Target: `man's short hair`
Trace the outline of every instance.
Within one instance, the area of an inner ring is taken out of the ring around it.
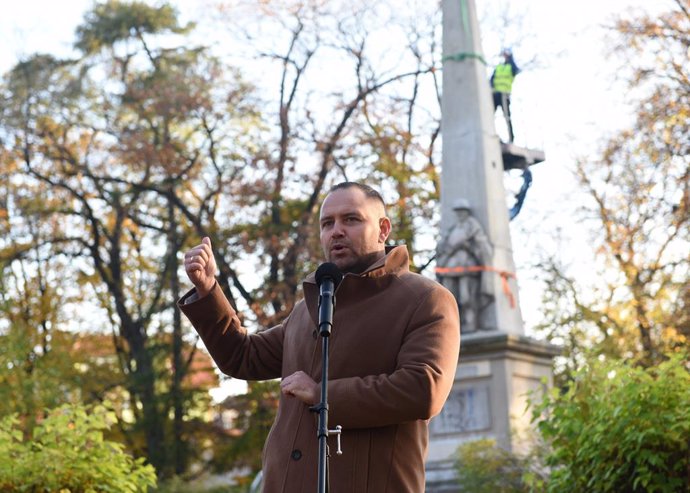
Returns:
[[[375,200],[379,202],[383,206],[385,212],[386,205],[380,193],[376,190],[368,185],[362,183],[346,181],[337,184],[330,188],[328,194],[332,193],[338,190],[345,190],[351,188],[356,188],[363,192],[367,198]]]

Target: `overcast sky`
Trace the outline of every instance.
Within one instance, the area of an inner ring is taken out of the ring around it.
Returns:
[[[531,32],[522,49],[540,57],[541,66],[524,72],[516,79],[513,95],[513,111],[516,140],[546,152],[547,161],[533,167],[534,181],[522,211],[512,226],[515,256],[520,285],[520,299],[527,328],[538,322],[540,294],[529,272],[524,271],[535,248],[539,248],[550,231],[560,228],[572,236],[573,251],[589,249],[588,238],[578,230],[572,219],[573,202],[578,200],[569,171],[576,156],[596,155],[597,145],[607,134],[628,124],[630,120],[625,103],[625,92],[616,86],[615,62],[606,58],[603,26],[610,23],[612,15],[628,11],[671,6],[671,0],[578,0],[488,0],[484,2],[478,0],[483,10],[505,5],[522,16],[522,28]],[[84,12],[93,4],[91,0],[70,0],[62,2],[51,0],[23,0],[4,4],[0,20],[0,72],[4,73],[20,58],[35,52],[48,52],[63,56],[70,56],[76,26],[82,21]],[[177,5],[185,21],[200,14],[212,3],[208,0],[181,0],[170,2]],[[490,33],[482,32],[487,49],[486,58],[494,62],[499,49]],[[522,53],[516,52],[516,60],[520,65]]]

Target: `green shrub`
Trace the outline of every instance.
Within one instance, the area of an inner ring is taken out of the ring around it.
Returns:
[[[534,444],[533,449],[528,455],[518,455],[508,451],[497,445],[494,439],[482,439],[462,444],[458,449],[456,455],[456,468],[461,491],[471,493],[534,493],[544,491],[545,476],[540,461],[541,448]]]
[[[496,445],[495,441],[490,439],[482,439],[465,443],[458,448],[456,466],[458,473],[458,479],[463,491],[475,493],[521,493],[526,491],[522,480],[523,463],[518,457]]]
[[[535,409],[534,414],[540,432],[551,448],[544,461],[552,469],[547,491],[560,493],[577,492],[652,492],[671,493],[690,492],[690,376],[685,357],[676,355],[660,365],[647,369],[620,362],[595,362],[577,373],[571,386],[564,393],[554,388]]]
[[[48,416],[35,427],[30,437],[25,437],[16,414],[8,416],[0,420],[0,491],[43,493],[51,492],[72,493],[98,493],[102,492],[123,493],[146,492],[148,487],[157,485],[154,467],[144,464],[143,459],[135,459],[128,455],[121,444],[103,439],[103,431],[110,427],[114,419],[105,407],[99,406],[87,409],[78,405],[65,405],[50,412]]]

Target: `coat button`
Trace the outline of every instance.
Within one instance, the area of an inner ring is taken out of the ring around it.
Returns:
[[[312,333],[312,336],[315,341],[317,339],[317,335],[318,335],[316,330],[315,329]]]
[[[300,460],[302,456],[302,452],[298,449],[294,449],[291,454],[291,458],[296,461]]]

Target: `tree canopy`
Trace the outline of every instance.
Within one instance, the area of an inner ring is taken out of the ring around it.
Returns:
[[[390,210],[402,239],[415,251],[417,232],[428,231],[438,190],[436,141],[439,132],[438,109],[419,110],[420,86],[436,91],[435,66],[438,28],[423,23],[398,26],[403,57],[395,64],[380,65],[381,55],[370,40],[384,22],[371,15],[378,7],[362,5],[340,9],[335,5],[257,5],[237,31],[240,36],[255,37],[258,15],[273,26],[276,35],[255,45],[255,63],[274,76],[263,81],[256,73],[235,69],[208,47],[194,41],[194,23],[182,23],[173,5],[114,1],[96,2],[74,34],[78,56],[64,60],[48,54],[32,54],[6,73],[0,87],[1,185],[3,192],[0,250],[3,289],[1,303],[10,396],[6,410],[39,419],[47,408],[65,401],[111,402],[119,421],[110,433],[123,441],[134,455],[146,457],[161,478],[187,473],[193,460],[203,467],[222,469],[223,460],[258,467],[259,450],[276,404],[261,390],[245,404],[250,410],[261,398],[267,415],[256,437],[246,424],[237,424],[243,434],[223,455],[213,454],[214,438],[226,434],[205,417],[211,400],[207,390],[218,382],[208,361],[200,360],[196,336],[173,305],[183,292],[178,256],[203,236],[210,236],[216,249],[220,285],[232,303],[243,308],[246,326],[267,328],[286,316],[300,297],[300,281],[319,259],[316,221],[320,199],[334,182],[367,176],[393,199]],[[336,56],[351,74],[321,91],[313,85],[327,61]],[[419,250],[415,258],[425,262],[432,253]],[[214,457],[203,463],[204,449]]]
[[[690,261],[690,180],[689,139],[686,131],[690,110],[690,75],[687,62],[687,48],[690,38],[690,24],[687,1],[677,0],[675,9],[656,17],[630,18],[622,15],[611,29],[611,37],[615,42],[610,57],[624,62],[620,72],[627,80],[633,124],[607,140],[599,158],[580,158],[576,164],[575,173],[588,200],[579,213],[582,223],[588,225],[598,263],[592,266],[597,274],[593,281],[571,272],[558,260],[546,263],[545,316],[543,328],[563,342],[571,358],[570,369],[578,368],[577,356],[587,350],[617,358],[633,358],[649,365],[661,361],[667,352],[687,348],[690,335],[688,316]]]

